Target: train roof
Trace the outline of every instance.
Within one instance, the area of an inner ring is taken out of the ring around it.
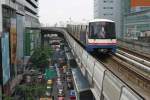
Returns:
[[[95,19],[88,22],[104,22],[102,21],[109,22],[114,22],[114,21],[107,19]]]

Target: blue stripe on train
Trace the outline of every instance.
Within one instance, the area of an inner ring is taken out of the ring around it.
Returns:
[[[93,52],[95,48],[96,50],[97,48],[108,49],[112,49],[112,52],[115,53],[116,51],[116,45],[106,45],[108,46],[104,45],[106,46],[102,45],[101,46],[99,45],[86,45],[86,50],[89,52]]]

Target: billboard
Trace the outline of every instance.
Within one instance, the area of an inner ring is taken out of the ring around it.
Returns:
[[[11,22],[10,33],[10,40],[11,54],[11,64],[15,64],[16,62],[16,55],[17,43],[17,39],[16,26],[16,18],[11,18]]]
[[[23,24],[23,16],[18,14],[17,15],[17,22],[16,20],[17,26],[17,30],[16,28],[17,32],[17,52],[16,57],[17,55],[16,59],[18,60],[16,60],[17,64],[21,64],[22,63],[23,53],[23,39],[24,41],[23,36],[24,27]]]
[[[150,0],[131,0],[131,7],[134,8],[139,6],[146,7],[144,6],[148,7],[146,6],[150,7]]]
[[[2,42],[1,46],[2,44],[2,61],[3,75],[3,85],[5,85],[9,79],[10,77],[10,61],[9,57],[10,59],[9,54],[9,33],[3,33],[2,36],[1,44]]]

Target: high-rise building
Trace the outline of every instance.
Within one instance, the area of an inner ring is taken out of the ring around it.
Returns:
[[[38,13],[38,0],[24,0],[25,4],[24,8],[25,10],[25,26],[28,27],[38,27],[39,26]]]
[[[94,0],[94,16],[95,20],[97,18],[108,19],[112,20],[116,22],[116,30],[118,38],[120,38],[122,35],[122,13],[121,4],[122,0]]]
[[[0,0],[0,84],[2,87],[2,93],[6,93],[4,94],[9,95],[14,91],[16,85],[21,77],[18,73],[18,69],[23,67],[24,55],[24,47],[25,43],[24,42],[24,38],[26,27],[35,27],[39,26],[38,13],[38,0]]]

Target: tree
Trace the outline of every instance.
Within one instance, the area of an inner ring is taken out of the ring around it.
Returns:
[[[36,84],[38,83],[30,85],[25,84],[19,85],[16,87],[17,91],[19,91],[23,93],[25,100],[35,100],[36,96],[37,97],[43,96],[46,90],[46,85],[44,84]]]
[[[43,70],[47,67],[49,66],[49,59],[52,55],[52,49],[48,47],[44,47],[42,48],[37,48],[35,49],[33,54],[30,59],[31,62],[33,67],[37,68],[41,68],[39,69]]]

